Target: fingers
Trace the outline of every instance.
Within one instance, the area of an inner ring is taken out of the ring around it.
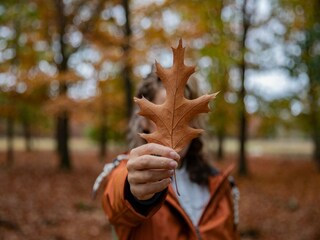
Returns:
[[[167,147],[157,144],[153,143],[149,143],[133,149],[131,150],[127,164],[128,174],[128,181],[130,185],[130,189],[133,195],[137,198],[141,200],[145,200],[151,198],[154,194],[163,190],[168,187],[171,182],[171,176],[173,175],[174,171],[178,165],[177,161],[181,158],[172,148]]]
[[[151,198],[155,193],[160,192],[167,188],[170,183],[171,183],[171,179],[170,178],[166,178],[159,181],[146,184],[138,184],[130,185],[130,189],[132,193],[137,199],[142,200],[146,200]]]
[[[147,170],[145,171],[139,171],[133,172],[133,173],[128,175],[128,179],[129,183],[133,184],[137,184],[150,183],[161,181],[161,180],[172,177],[174,172],[173,170]]]
[[[155,155],[170,158],[175,160],[179,160],[180,158],[179,154],[176,152],[171,148],[157,144],[153,143],[149,143],[136,148],[131,151],[130,154],[131,157],[137,157],[143,155]]]
[[[178,166],[177,162],[169,158],[162,157],[149,155],[145,155],[138,157],[134,158],[130,158],[130,159],[127,164],[127,168],[129,172],[135,170],[157,169],[165,169],[169,170],[174,169]]]

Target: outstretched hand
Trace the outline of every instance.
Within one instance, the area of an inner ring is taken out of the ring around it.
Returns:
[[[171,183],[171,179],[178,164],[177,162],[180,158],[179,154],[172,149],[168,147],[153,143],[149,143],[132,149],[129,155],[129,159],[127,163],[128,175],[128,180],[132,194],[139,200],[147,200],[153,197],[155,193],[159,192],[165,189]]]

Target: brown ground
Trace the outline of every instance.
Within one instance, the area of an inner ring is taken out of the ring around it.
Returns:
[[[92,184],[104,165],[98,162],[94,153],[81,153],[73,154],[74,170],[70,173],[57,170],[56,156],[50,152],[35,152],[31,153],[19,152],[15,156],[15,162],[13,167],[8,168],[4,167],[5,155],[0,152],[0,240],[24,239],[29,240],[80,240],[111,239],[110,227],[101,209],[100,199],[91,200],[90,196]],[[235,177],[241,192],[240,213],[240,227],[242,239],[287,240],[320,240],[320,173],[316,172],[314,165],[309,159],[294,160],[287,158],[264,157],[266,158],[251,158],[249,162],[250,176],[246,178]],[[234,160],[230,157],[226,162],[217,164],[222,168]]]

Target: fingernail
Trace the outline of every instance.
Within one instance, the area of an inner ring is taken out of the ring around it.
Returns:
[[[170,177],[171,176],[173,176],[174,172],[174,170],[169,170]]]
[[[169,164],[170,168],[174,168],[174,170],[177,166],[177,162],[173,161],[172,160]]]
[[[170,152],[170,154],[169,154],[171,158],[178,160],[180,159],[180,157],[178,153],[174,152]]]

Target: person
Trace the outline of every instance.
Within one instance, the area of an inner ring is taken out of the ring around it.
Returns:
[[[128,138],[130,151],[126,154],[119,155],[107,169],[103,176],[108,175],[102,200],[103,208],[110,222],[113,226],[118,239],[124,240],[129,239],[170,239],[174,240],[205,239],[233,240],[239,238],[237,227],[237,220],[238,216],[237,209],[238,191],[230,177],[230,169],[222,172],[210,165],[203,154],[203,142],[201,137],[193,139],[189,145],[179,153],[168,147],[153,143],[146,143],[137,133],[149,133],[155,130],[155,125],[150,121],[138,115],[136,110],[130,119]],[[136,96],[141,98],[142,96],[156,104],[162,103],[165,99],[166,93],[159,78],[152,72],[141,82]],[[186,98],[193,99],[197,97],[196,92],[187,84],[185,94]],[[174,182],[178,186],[180,195],[178,195]],[[175,170],[176,178],[173,177]],[[197,125],[195,121],[192,125]]]

